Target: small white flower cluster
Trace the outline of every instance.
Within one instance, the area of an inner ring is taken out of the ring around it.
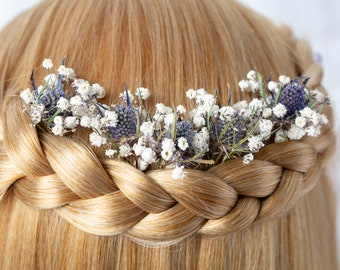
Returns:
[[[243,91],[249,91],[254,93],[259,91],[260,89],[260,85],[258,79],[258,75],[256,71],[252,70],[247,73],[247,80],[241,80],[238,84],[242,92]]]
[[[214,95],[207,93],[205,89],[202,88],[197,90],[190,89],[186,92],[186,96],[190,99],[195,100],[196,105],[197,107],[192,110],[189,114],[190,119],[196,128],[201,128],[205,126],[207,122],[207,117],[213,116],[215,117],[217,116],[219,111],[219,107],[216,103],[216,98]]]
[[[298,112],[298,116],[296,117],[294,122],[289,129],[286,134],[289,140],[298,140],[302,138],[303,136],[307,135],[312,137],[316,137],[320,135],[321,129],[321,127],[328,124],[328,120],[326,116],[315,111],[308,107],[307,107]]]
[[[260,74],[254,71],[248,72],[247,79],[239,82],[240,91],[249,91],[260,95],[249,102],[242,100],[233,105],[223,106],[219,105],[218,96],[210,94],[204,89],[188,89],[185,96],[195,105],[189,111],[182,105],[172,108],[160,103],[156,103],[154,115],[147,110],[146,102],[150,96],[149,88],[138,87],[134,93],[126,88],[120,95],[121,103],[109,106],[98,102],[98,99],[103,98],[106,92],[104,88],[98,84],[91,84],[83,79],[76,79],[74,70],[62,64],[55,74],[50,73],[45,78],[45,83],[41,86],[23,90],[20,95],[24,103],[25,110],[31,118],[33,127],[43,121],[48,130],[59,137],[75,131],[78,126],[90,129],[89,141],[94,146],[104,148],[107,157],[126,161],[142,170],[165,168],[173,168],[172,175],[173,179],[182,179],[186,176],[185,168],[207,169],[212,165],[231,159],[241,157],[246,165],[254,159],[253,153],[257,152],[272,138],[277,142],[300,139],[304,136],[319,136],[322,126],[328,123],[326,116],[319,113],[326,102],[320,91],[304,89],[307,99],[300,102],[289,103],[285,97],[292,94],[287,90],[296,88],[300,91],[302,86],[295,81],[292,85],[289,77],[281,75],[278,82],[269,81],[265,87]],[[52,60],[44,59],[43,66],[49,73],[53,67]],[[69,98],[63,88],[68,86],[72,87],[66,92],[74,92]],[[288,115],[296,107],[295,113]]]

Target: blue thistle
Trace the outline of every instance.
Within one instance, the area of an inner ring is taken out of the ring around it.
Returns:
[[[31,83],[32,87],[35,91],[36,97],[38,97],[38,103],[44,105],[45,109],[48,113],[44,114],[48,119],[54,115],[57,110],[56,106],[59,99],[62,97],[66,98],[66,95],[63,89],[62,80],[63,82],[63,76],[59,74],[57,84],[55,88],[53,89],[48,86],[44,89],[42,93],[40,94],[39,90],[35,83],[34,76],[34,71],[32,71],[31,76]],[[64,65],[64,61],[63,59],[62,65]]]
[[[180,121],[176,123],[176,138],[184,137],[187,141],[189,145],[192,143],[195,134],[194,131],[193,124],[188,121],[184,120],[185,121]],[[171,128],[170,129],[171,131]]]
[[[236,117],[235,117],[232,122],[226,121],[219,118],[213,123],[211,130],[211,137],[216,139],[216,140],[221,142],[223,144],[228,145],[232,145],[238,143],[244,136],[244,126],[243,122],[240,118]],[[226,130],[225,129],[227,125],[229,125]],[[222,134],[223,131],[223,136]]]
[[[310,78],[305,78],[305,80],[301,82],[301,77],[293,80],[288,84],[285,85],[281,91],[280,95],[277,102],[282,104],[286,107],[287,111],[285,117],[289,117],[295,114],[295,112],[301,110],[307,106],[308,104],[308,99],[305,94],[304,90],[309,79]]]
[[[132,106],[125,106],[121,104],[121,105],[117,107],[114,109],[118,116],[118,119],[116,127],[109,127],[110,137],[116,139],[114,140],[119,141],[121,138],[130,136],[135,134],[136,132],[136,123],[137,121],[136,114]]]

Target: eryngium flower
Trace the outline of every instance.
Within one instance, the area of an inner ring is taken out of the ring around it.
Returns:
[[[187,141],[189,145],[191,145],[195,134],[194,131],[193,124],[188,121],[184,120],[185,121],[181,121],[177,122],[176,127],[176,138],[184,137]]]
[[[289,117],[295,114],[295,112],[301,110],[307,106],[308,104],[308,100],[305,94],[304,90],[307,82],[309,78],[305,79],[302,83],[301,78],[297,78],[293,80],[289,83],[290,84],[285,85],[282,90],[278,102],[282,104],[286,107],[287,111],[286,115],[283,117]]]
[[[136,114],[132,106],[128,106],[120,105],[115,108],[115,112],[117,113],[118,117],[118,119],[116,127],[109,127],[110,137],[115,139],[115,140],[119,141],[121,138],[126,137],[133,135],[135,135],[136,131],[136,124],[137,120],[136,118]]]
[[[239,118],[237,116],[232,120],[234,121],[230,122],[223,120],[219,118],[213,123],[211,131],[211,137],[220,142],[231,146],[237,143],[244,138],[244,128],[243,121]]]
[[[56,86],[55,89],[48,87],[44,90],[38,101],[39,103],[44,105],[45,107],[45,111],[49,111],[45,115],[48,119],[54,115],[58,108],[56,108],[57,103],[60,98],[62,97],[66,98],[66,95],[62,88],[62,77],[60,74],[58,77],[58,81]],[[32,73],[32,83],[37,92],[37,96],[39,94],[34,82],[33,75]]]

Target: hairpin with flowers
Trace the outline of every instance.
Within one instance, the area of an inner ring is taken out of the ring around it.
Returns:
[[[192,102],[188,109],[181,105],[172,108],[158,102],[152,111],[146,104],[151,92],[146,88],[138,87],[134,93],[126,88],[119,96],[120,103],[108,105],[99,102],[105,95],[105,89],[98,84],[90,84],[87,80],[77,79],[74,70],[65,66],[64,60],[55,73],[50,73],[54,63],[49,59],[44,59],[43,66],[49,73],[40,87],[36,85],[33,72],[31,78],[32,89],[26,89],[19,94],[24,102],[24,110],[31,118],[33,127],[38,125],[43,129],[57,136],[62,136],[74,132],[79,126],[91,130],[89,141],[93,146],[103,147],[108,158],[113,158],[125,161],[143,171],[155,169],[173,168],[173,179],[183,179],[185,175],[185,168],[204,170],[231,159],[242,158],[244,163],[248,163],[254,158],[253,154],[258,151],[267,144],[300,139],[306,135],[314,137],[319,135],[322,126],[328,123],[327,117],[320,111],[331,102],[317,90],[310,91],[306,86],[309,78],[301,77],[290,80],[288,76],[280,75],[278,82],[272,81],[265,83],[261,74],[255,71],[248,72],[247,79],[239,82],[240,91],[250,91],[258,96],[249,102],[244,100],[223,106],[219,104],[217,94],[210,94],[204,89],[190,89],[186,91],[186,98]],[[65,92],[74,93],[69,96]]]

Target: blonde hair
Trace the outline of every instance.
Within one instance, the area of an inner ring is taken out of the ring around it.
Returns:
[[[227,162],[206,172],[191,170],[183,181],[173,181],[168,171],[151,171],[145,174],[122,162],[106,159],[100,149],[91,148],[85,139],[87,135],[81,130],[71,138],[53,136],[29,127],[30,122],[22,113],[22,104],[17,94],[28,85],[31,69],[38,66],[46,56],[56,61],[66,58],[67,65],[73,67],[79,76],[101,84],[109,91],[105,102],[114,101],[125,83],[130,87],[143,86],[153,90],[151,103],[162,102],[171,105],[183,102],[186,88],[219,89],[222,101],[227,102],[230,90],[233,102],[250,96],[242,96],[237,89],[237,83],[248,70],[255,68],[263,74],[274,77],[284,74],[294,77],[302,75],[310,76],[309,86],[325,92],[321,85],[322,69],[313,59],[308,43],[295,40],[288,28],[276,28],[271,22],[233,1],[177,0],[171,1],[137,0],[114,0],[108,1],[64,0],[60,1],[45,1],[19,17],[3,30],[0,36],[0,78],[2,114],[2,136],[0,166],[0,265],[2,269],[337,269],[334,229],[334,205],[331,189],[323,168],[335,139],[331,125],[324,128],[321,136],[299,142],[272,144],[259,153],[251,164],[244,165],[238,160]],[[43,73],[39,68],[36,72],[37,80],[42,79]]]

